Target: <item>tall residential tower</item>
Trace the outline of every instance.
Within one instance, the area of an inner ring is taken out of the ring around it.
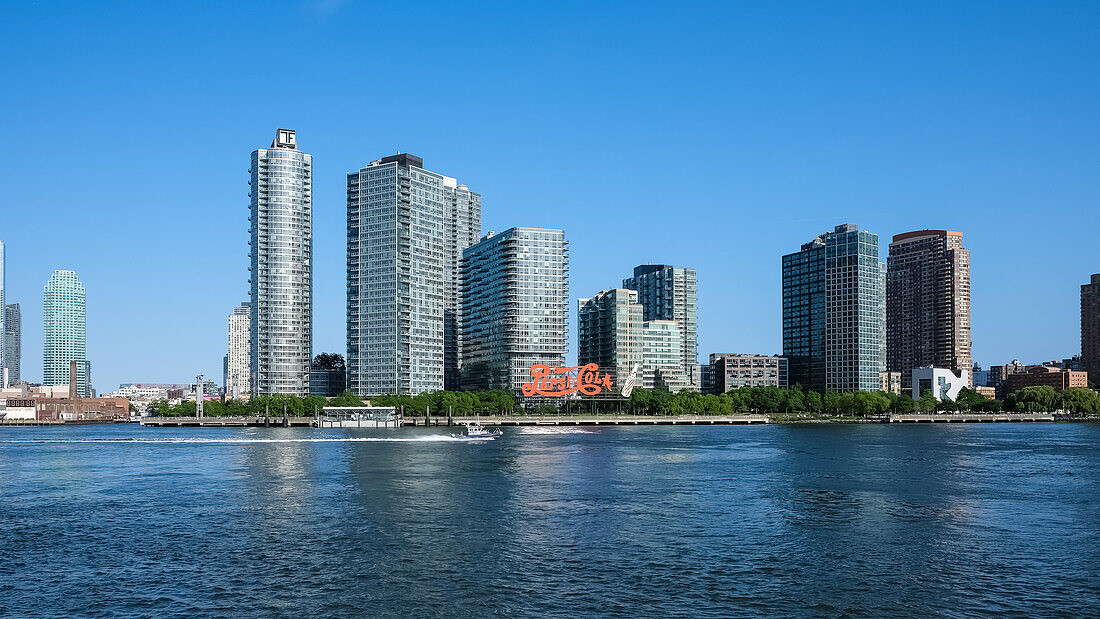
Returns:
[[[675,320],[643,320],[643,307],[638,301],[639,292],[627,289],[601,291],[590,299],[578,299],[578,364],[597,363],[604,372],[610,375],[613,383],[621,387],[637,364],[639,371],[637,386],[644,388],[660,387],[673,392],[690,387],[683,372],[682,336]]]
[[[459,388],[460,349],[458,344],[461,319],[461,278],[460,263],[464,250],[478,241],[481,236],[481,195],[472,191],[465,185],[459,185],[455,178],[444,177],[444,291],[444,385],[447,390],[455,390]]]
[[[298,149],[294,130],[278,129],[269,149],[257,149],[251,153],[250,266],[250,386],[254,394],[275,394],[308,395],[312,342],[312,157]]]
[[[76,361],[76,380],[75,391],[81,397],[90,397],[89,366],[86,356],[86,290],[72,270],[55,270],[44,288],[43,318],[44,322],[43,374],[43,384],[49,386],[70,384],[70,364]]]
[[[911,389],[912,369],[928,367],[953,370],[958,376],[960,370],[970,371],[972,367],[970,330],[970,252],[962,247],[962,233],[944,230],[924,230],[895,235],[889,247],[886,286],[886,319],[887,371],[900,372],[902,389]]]
[[[236,398],[250,393],[249,356],[250,352],[249,343],[251,328],[251,316],[250,303],[245,302],[234,308],[233,313],[228,316],[228,342],[225,372],[225,397]]]
[[[820,391],[878,391],[880,384],[879,373],[885,369],[885,265],[879,261],[878,236],[846,223],[804,244],[799,252],[782,256],[783,351],[789,365],[789,383]]]
[[[1081,286],[1081,351],[1083,368],[1088,374],[1089,381],[1093,383],[1100,383],[1100,273],[1091,275],[1090,283]]]
[[[518,392],[529,379],[531,366],[538,364],[564,366],[567,338],[568,252],[564,232],[560,230],[532,228],[512,228],[498,234],[489,233],[481,241],[465,250],[461,266],[463,308],[460,339],[462,387],[471,390],[502,389]]]
[[[623,280],[623,288],[638,291],[638,302],[642,305],[644,321],[670,320],[675,322],[681,337],[682,372],[691,389],[697,391],[701,389],[698,361],[697,275],[695,269],[662,265],[650,264],[635,266],[632,277]]]
[[[5,305],[4,318],[4,349],[6,368],[8,372],[8,386],[17,385],[21,380],[21,310],[18,303]]]
[[[347,177],[347,354],[348,388],[358,395],[389,394],[413,394],[444,389],[445,234],[444,176],[423,169],[423,159],[412,155],[400,154],[376,160]]]

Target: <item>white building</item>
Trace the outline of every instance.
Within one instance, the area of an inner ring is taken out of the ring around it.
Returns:
[[[960,370],[958,375],[951,370],[928,367],[912,369],[913,399],[918,400],[925,390],[930,390],[938,402],[945,399],[956,400],[962,388],[968,386],[969,380],[968,370],[964,369]]]
[[[225,366],[225,393],[227,397],[237,398],[250,393],[249,356],[249,341],[251,325],[250,308],[250,303],[246,302],[234,309],[232,314],[228,315],[228,345]]]

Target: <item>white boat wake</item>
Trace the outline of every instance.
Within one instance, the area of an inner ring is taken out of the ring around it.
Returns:
[[[240,444],[263,443],[347,443],[370,442],[480,442],[493,439],[487,438],[455,437],[448,435],[427,435],[412,437],[343,437],[321,438],[263,438],[247,437],[225,438],[164,437],[154,438],[101,438],[79,439],[0,439],[0,446],[15,444],[106,444],[115,443],[138,444]]]

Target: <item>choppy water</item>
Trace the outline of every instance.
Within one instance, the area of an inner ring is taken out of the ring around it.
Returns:
[[[992,424],[988,425],[692,427],[577,429],[507,429],[501,440],[469,442],[426,430],[144,429],[134,427],[0,428],[0,614],[48,616],[541,616],[851,616],[1093,615],[1100,613],[1100,426],[1081,424]]]

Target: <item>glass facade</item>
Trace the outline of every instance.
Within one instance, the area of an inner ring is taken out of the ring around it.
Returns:
[[[567,339],[568,252],[564,232],[560,230],[529,228],[512,228],[498,234],[492,233],[464,251],[461,267],[463,308],[459,343],[461,350],[461,386],[469,390],[504,389],[520,393],[523,383],[529,382],[531,365],[542,364],[560,367],[564,365]]]
[[[634,268],[633,277],[623,280],[623,288],[639,291],[639,303],[643,306],[643,320],[670,320],[675,322],[681,334],[681,372],[691,388],[697,391],[701,388],[698,369],[698,350],[697,275],[695,269],[660,265],[640,265]]]
[[[44,288],[43,316],[44,320],[43,384],[48,386],[70,384],[70,362],[77,361],[76,390],[80,397],[90,397],[89,374],[89,365],[86,359],[86,290],[73,271],[56,269]]]
[[[789,361],[789,382],[812,389],[842,392],[859,390],[874,391],[879,389],[879,373],[885,369],[885,265],[879,261],[878,236],[849,224],[844,224],[804,245],[799,253],[783,256],[783,301],[784,355]]]
[[[643,388],[663,387],[675,391],[688,385],[683,372],[682,335],[675,320],[643,320],[643,310],[637,290],[616,289],[601,292],[591,298],[578,300],[578,364],[597,363],[603,371],[610,375],[614,384],[621,386],[626,381],[636,363],[640,367],[636,385]]]
[[[423,169],[421,158],[406,154],[382,158],[347,176],[347,356],[348,388],[360,395],[387,394],[413,394],[441,390],[444,386],[444,322],[445,266],[444,223],[445,217],[444,176]]]
[[[444,177],[445,233],[444,273],[445,277],[444,322],[444,382],[446,390],[457,390],[460,386],[461,351],[458,344],[461,319],[461,277],[460,264],[463,251],[481,238],[481,196],[464,185],[458,185],[456,179]]]
[[[270,148],[253,151],[251,160],[250,253],[250,387],[255,394],[281,393],[302,396],[308,395],[312,342],[312,157],[297,149],[295,132],[280,128]]]
[[[6,304],[4,315],[4,350],[6,367],[8,371],[8,382],[9,386],[18,384],[21,380],[21,312],[19,304]]]

